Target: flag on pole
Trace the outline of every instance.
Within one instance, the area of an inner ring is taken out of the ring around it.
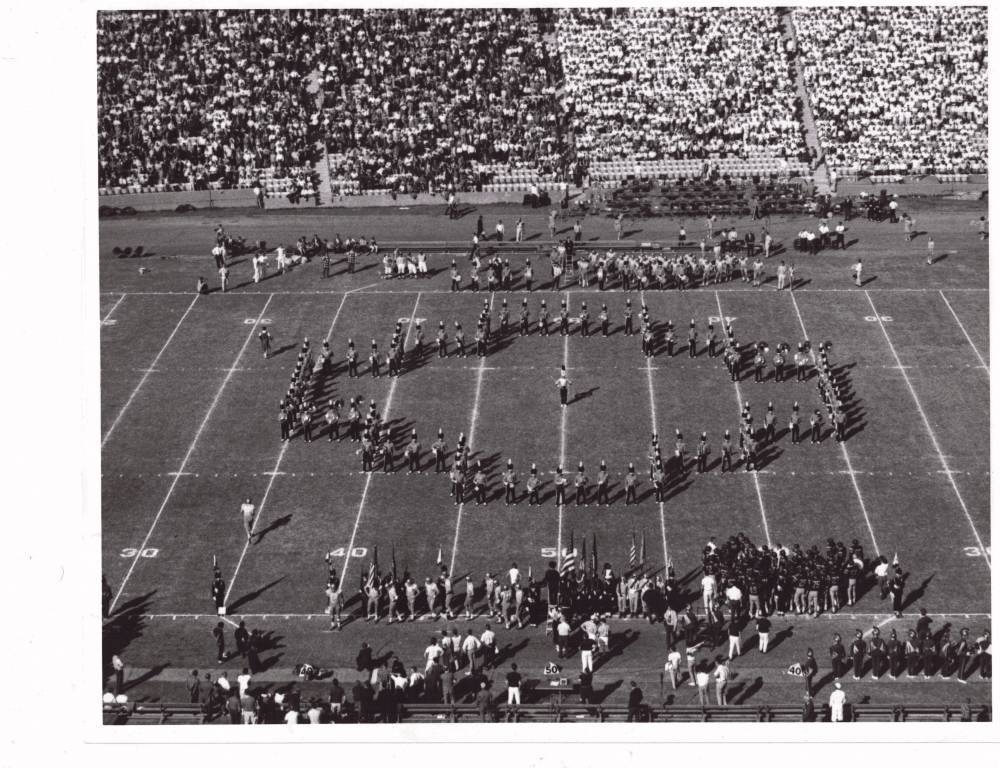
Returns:
[[[394,542],[392,545],[392,578],[394,582],[397,581],[397,566]]]
[[[575,550],[566,549],[568,550],[564,550],[562,567],[560,573],[561,576],[566,576],[569,572],[575,568],[576,558]]]
[[[574,538],[573,531],[571,528],[569,547],[564,553],[562,565],[560,572],[561,575],[564,576],[574,569],[576,564],[576,553],[574,543]]]
[[[213,569],[216,569],[217,567],[217,557],[214,553],[213,555]]]
[[[598,574],[598,565],[597,550],[596,533],[592,533],[592,545],[591,560],[592,566],[591,570],[595,578]]]
[[[588,574],[588,569],[589,563],[587,557],[587,553],[586,538],[585,535],[582,541],[582,545],[581,562],[585,578]]]
[[[443,552],[441,547],[439,545],[439,548],[437,554],[436,564],[440,566],[441,565],[443,564]]]
[[[636,567],[638,561],[637,558],[637,550],[634,532],[633,530],[631,540],[631,544],[629,550],[629,566],[632,568]]]
[[[532,567],[529,563],[528,574],[528,580],[530,586],[533,583],[532,574]]]
[[[645,536],[644,531],[641,536],[641,541],[640,562],[645,564],[647,558]]]
[[[377,582],[377,572],[378,568],[377,563],[377,544],[373,549],[373,557],[371,561],[366,584],[366,589],[369,589],[375,586]]]

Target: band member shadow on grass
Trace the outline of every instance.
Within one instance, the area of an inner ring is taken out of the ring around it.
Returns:
[[[609,637],[609,649],[608,653],[599,655],[594,661],[594,672],[598,671],[612,659],[622,655],[626,649],[637,641],[640,635],[639,631],[630,628],[619,634],[613,632]]]
[[[281,575],[281,577],[263,586],[244,595],[232,602],[227,607],[228,613],[237,613],[239,609],[283,581],[286,577]]]

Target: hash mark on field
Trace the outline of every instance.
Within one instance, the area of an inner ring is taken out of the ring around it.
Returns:
[[[349,545],[346,551],[340,579],[341,585],[346,584],[346,574],[351,558],[350,554],[355,546],[356,537],[362,517],[365,503],[374,472],[370,472],[367,476],[359,504],[356,518],[352,532]],[[399,378],[393,377],[386,399],[386,403],[382,421],[388,423],[392,404]],[[421,296],[419,291],[417,294],[403,341],[403,349],[405,350],[416,314]]]
[[[145,549],[172,494],[192,454],[203,431],[215,409],[223,392],[231,378],[231,373],[224,378],[217,391],[190,444],[179,468],[155,516],[153,521],[126,574],[115,596],[110,605],[109,610],[113,610],[121,596],[139,560],[141,552]],[[255,325],[250,330],[236,357],[238,363],[254,335]],[[263,316],[273,297],[271,293],[260,312],[258,319]]]
[[[885,326],[880,317],[869,292],[866,289],[865,294],[874,312],[879,319],[878,323],[883,332],[891,353],[896,361],[901,367],[901,373],[910,392],[933,445],[958,501],[967,519],[988,568],[992,570],[991,560],[964,500],[958,488],[945,456],[942,451],[932,427],[906,371],[902,367],[902,363]]]
[[[291,440],[285,440],[282,445],[272,471],[263,473],[270,477],[258,510],[251,524],[250,534],[244,544],[224,598],[224,605],[228,601],[240,569],[243,563],[257,525],[263,515],[264,509],[276,476],[288,474],[279,470]],[[324,341],[329,340],[349,294],[345,293],[339,304]]]
[[[483,376],[484,371],[488,369],[485,365],[486,356],[479,359],[481,360],[478,369],[467,443],[470,452],[474,443],[475,432],[479,416],[479,406]],[[456,515],[455,531],[451,553],[448,575],[454,577],[454,571],[461,524],[464,507],[464,498],[459,503]],[[489,303],[489,310],[492,315],[495,293],[491,293]],[[496,368],[489,368],[490,371]]]
[[[102,450],[116,427],[155,367],[168,346],[178,331],[181,325],[196,303],[199,295],[196,295],[180,318],[172,331],[154,358],[148,369],[144,374],[115,418],[102,439]]]
[[[752,474],[759,505],[766,540],[769,548],[772,547],[772,541],[770,536],[762,494],[757,470],[754,470]],[[738,410],[742,413],[743,404],[744,402],[738,381],[734,381],[735,392],[737,399],[737,404]],[[720,317],[725,317],[720,298],[719,291],[715,291],[715,295]]]
[[[982,356],[973,342],[965,327],[952,307],[945,295],[942,289],[939,293],[968,342],[980,363],[980,367],[986,371],[988,376],[990,375],[990,370]]]
[[[856,478],[857,474],[865,474],[854,470],[844,441],[839,441],[842,457],[847,467],[846,473],[850,476],[855,493],[871,538],[876,555],[880,555],[879,549],[868,512]],[[810,337],[804,323],[794,292],[789,292],[804,338],[809,339]],[[816,354],[811,344],[809,351],[814,367],[816,366]]]

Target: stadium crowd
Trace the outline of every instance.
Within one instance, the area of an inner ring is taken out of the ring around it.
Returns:
[[[925,6],[855,7],[830,6],[795,10],[793,16],[803,67],[820,138],[830,166],[851,170],[910,169],[926,168],[930,172],[986,172],[987,101],[987,8],[970,6],[940,7]]]
[[[259,170],[272,168],[282,175],[293,169],[309,166],[319,157],[320,110],[307,88],[307,77],[315,67],[316,46],[321,32],[315,12],[303,11],[119,11],[102,13],[97,17],[99,180],[101,186],[191,184],[201,190],[214,181],[224,187],[253,186]]]
[[[99,185],[146,188],[169,184],[250,188],[261,180],[305,174],[322,156],[321,142],[327,142],[332,180],[345,189],[387,189],[399,193],[464,191],[520,171],[528,178],[582,185],[590,161],[778,157],[809,161],[795,76],[797,59],[803,66],[822,146],[836,169],[891,169],[978,172],[986,169],[986,22],[982,7],[806,8],[793,12],[798,48],[784,40],[782,18],[776,8],[678,9],[514,9],[262,11],[113,11],[98,15]]]
[[[775,8],[639,8],[631,9],[560,9],[557,30],[565,77],[565,99],[578,150],[591,160],[640,159],[701,159],[713,155],[744,157],[757,153],[769,156],[799,157],[805,150],[791,59],[785,54],[778,15]]]
[[[477,170],[482,165],[500,164],[508,168],[525,168],[551,178],[566,172],[568,159],[562,136],[556,90],[561,77],[560,65],[536,30],[536,17],[549,12],[514,9],[452,9],[444,10],[345,10],[323,14],[324,48],[319,66],[328,99],[322,122],[331,158],[331,175],[336,179],[359,180],[362,188],[390,188],[403,192],[441,191],[451,186],[460,190],[473,189],[488,178]]]

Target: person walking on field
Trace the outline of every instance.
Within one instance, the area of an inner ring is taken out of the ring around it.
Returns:
[[[247,539],[248,543],[252,542],[253,528],[255,520],[255,507],[250,497],[247,497],[240,508],[242,514],[244,527],[247,535]]]

